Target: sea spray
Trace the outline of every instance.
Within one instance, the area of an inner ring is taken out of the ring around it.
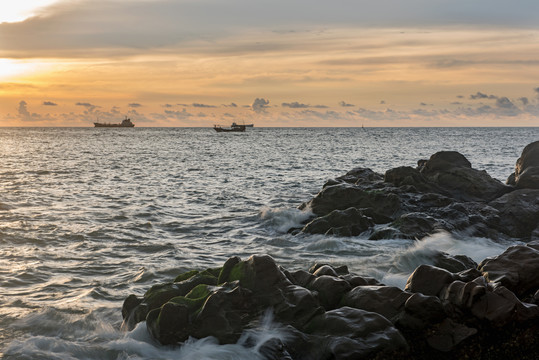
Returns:
[[[304,211],[293,208],[282,208],[274,209],[267,207],[263,207],[259,214],[264,223],[275,230],[279,233],[285,233],[291,229],[301,227],[304,222],[314,215],[309,211]]]
[[[419,241],[415,241],[408,247],[404,250],[393,256],[390,267],[386,274],[382,277],[381,281],[387,284],[404,288],[406,281],[411,273],[420,265],[425,264],[434,265],[437,255],[441,252],[454,256],[459,255],[463,255],[467,256],[477,263],[488,257],[495,256],[503,252],[509,245],[505,243],[498,243],[490,239],[477,237],[467,236],[463,233],[459,234],[453,234],[443,231],[441,231],[426,237]]]

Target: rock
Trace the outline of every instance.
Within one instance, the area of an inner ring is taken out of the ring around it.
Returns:
[[[317,263],[310,267],[308,271],[316,276],[326,275],[333,276],[344,275],[349,273],[347,265],[343,265],[335,267],[329,264],[321,263]]]
[[[310,335],[313,335],[325,340],[324,348],[326,348],[329,354],[317,358],[322,359],[366,359],[376,353],[408,349],[407,344],[401,333],[385,318],[378,314],[358,309],[347,307],[342,308],[330,311],[314,318],[306,327],[305,332]]]
[[[478,264],[466,255],[452,255],[442,252],[437,252],[431,256],[434,260],[432,264],[433,266],[447,270],[452,273],[456,273],[458,272],[476,268]]]
[[[303,227],[302,232],[316,234],[330,234],[340,236],[356,236],[367,230],[374,225],[372,219],[364,215],[362,211],[352,207],[345,210],[334,210],[326,215],[316,218]]]
[[[382,286],[359,286],[352,289],[350,292],[346,293],[342,299],[342,305],[365,310],[377,313],[392,321],[395,321],[398,314],[404,310],[404,304],[412,294],[404,291],[396,287]]]
[[[515,184],[517,188],[524,189],[539,189],[539,166],[530,166],[521,173],[516,180]]]
[[[440,169],[436,171],[430,170],[426,170],[422,173],[430,180],[450,194],[454,199],[465,201],[490,201],[510,191],[511,188],[503,184],[498,180],[494,179],[484,171],[481,171],[466,167],[452,167],[447,169]]]
[[[135,296],[126,297],[122,312],[127,327],[145,319],[150,335],[161,343],[173,345],[191,338],[214,337],[219,344],[239,343],[248,346],[250,330],[270,308],[276,322],[282,325],[286,335],[279,339],[270,337],[258,347],[258,354],[268,359],[335,359],[432,358],[439,351],[449,351],[459,359],[471,345],[476,349],[486,343],[493,347],[499,342],[510,345],[515,329],[521,329],[515,345],[523,345],[532,358],[538,352],[530,351],[536,343],[528,334],[535,334],[539,317],[536,259],[539,241],[534,241],[526,245],[517,245],[495,258],[484,260],[480,266],[490,271],[485,275],[475,268],[455,273],[428,265],[420,265],[408,280],[405,291],[380,284],[374,279],[350,274],[346,266],[334,266],[327,264],[316,264],[307,271],[299,270],[292,272],[278,266],[269,255],[255,255],[246,260],[235,258],[228,259],[222,268],[187,272],[176,277],[177,282],[151,287],[142,299]],[[528,302],[521,301],[504,283],[522,291]],[[408,353],[407,337],[412,345],[412,354]],[[215,285],[217,276],[225,282]],[[457,350],[464,339],[467,345]],[[462,263],[472,261],[463,257]]]
[[[396,186],[411,185],[418,189],[422,191],[428,192],[433,189],[435,185],[429,182],[426,177],[417,170],[411,167],[403,166],[387,170],[384,176],[384,181],[391,183]]]
[[[364,190],[356,186],[348,184],[339,184],[337,185],[329,186],[325,188],[310,201],[305,205],[315,214],[319,216],[327,215],[334,210],[344,210],[351,207],[360,208],[370,208],[375,212],[391,218],[400,208],[400,200],[398,196],[392,193],[385,193],[381,191],[371,190]]]
[[[306,287],[307,284],[311,282],[315,279],[315,276],[307,271],[302,270],[298,270],[294,272],[290,272],[285,269],[282,269],[283,273],[287,276],[288,280],[293,283],[291,284],[297,285],[302,287]]]
[[[539,190],[533,189],[521,189],[504,195],[488,204],[499,211],[499,221],[498,228],[503,232],[510,236],[517,238],[530,238],[532,233],[539,223]]]
[[[437,296],[443,288],[455,280],[455,276],[450,272],[446,270],[429,265],[419,265],[410,276],[407,281],[405,288],[405,290],[414,293],[420,293],[427,295]]]
[[[305,288],[295,285],[288,285],[281,291],[281,295],[275,298],[273,307],[276,319],[283,323],[291,325],[298,329],[302,329],[314,316],[324,313],[325,309],[321,306],[316,293],[311,292]]]
[[[485,171],[481,171],[471,168],[471,163],[460,153],[453,151],[443,151],[434,154],[427,162],[421,172],[429,180],[450,193],[457,199],[468,201],[482,201],[491,200],[511,190],[499,181],[489,176]]]
[[[367,277],[359,276],[352,274],[347,274],[340,277],[344,279],[344,280],[348,282],[352,288],[354,288],[358,286],[373,285],[383,285],[380,283],[375,279],[371,277]]]
[[[383,179],[383,176],[367,168],[354,168],[348,172],[343,176],[336,178],[336,183],[344,182],[357,185],[364,183],[370,183],[384,180]]]
[[[465,156],[455,151],[441,151],[432,155],[429,159],[424,165],[422,173],[432,173],[438,171],[445,171],[445,170],[457,167],[467,168],[471,168],[471,163],[467,160]]]
[[[323,275],[318,277],[307,286],[308,289],[317,292],[320,303],[326,310],[330,310],[335,309],[339,305],[344,294],[351,290],[350,284],[344,280],[336,277],[325,275]]]
[[[433,348],[440,351],[447,352],[451,350],[462,341],[477,333],[477,329],[470,328],[462,324],[456,323],[449,319],[445,319],[433,332],[427,339],[428,344]]]
[[[526,146],[523,151],[515,166],[515,185],[519,188],[526,188],[539,189],[539,140]]]
[[[485,259],[480,263],[478,268],[486,279],[491,282],[497,282],[513,292],[518,296],[521,297],[531,292],[535,292],[539,287],[539,251],[531,246],[517,245],[509,248],[501,254],[495,257]]]
[[[390,226],[400,231],[400,238],[415,239],[420,239],[428,235],[432,234],[436,230],[438,223],[437,219],[425,214],[421,213],[412,212],[403,215],[393,222]]]
[[[265,360],[293,360],[292,358],[286,349],[281,339],[273,337],[266,341],[259,347],[258,351],[260,355],[262,355]]]
[[[425,328],[431,324],[437,323],[446,317],[443,305],[439,298],[434,296],[428,296],[418,293],[413,293],[406,301],[404,305],[404,312],[400,314],[397,322],[398,326],[415,329],[421,329]]]

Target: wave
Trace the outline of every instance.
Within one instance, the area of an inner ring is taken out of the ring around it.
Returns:
[[[263,207],[260,212],[259,215],[266,225],[274,229],[280,233],[287,233],[290,229],[302,227],[304,222],[313,216],[313,213],[309,211],[304,211],[293,208],[282,208],[274,209],[267,207]]]
[[[487,238],[473,237],[465,236],[465,234],[454,234],[446,232],[439,232],[415,242],[410,246],[393,257],[389,271],[381,279],[384,283],[404,288],[408,278],[417,267],[424,264],[434,265],[436,260],[437,255],[441,252],[454,256],[459,255],[463,255],[467,256],[477,263],[481,262],[484,258],[495,256],[503,252],[509,245],[505,243],[499,243]]]
[[[123,332],[106,324],[103,319],[96,319],[92,314],[78,315],[61,313],[54,309],[48,309],[38,315],[34,314],[18,322],[14,328],[32,327],[34,335],[12,341],[5,350],[6,359],[13,358],[44,359],[95,359],[140,360],[144,359],[183,360],[267,360],[272,348],[267,344],[277,344],[286,338],[287,333],[279,324],[274,322],[272,311],[268,310],[261,318],[258,325],[244,332],[236,344],[220,345],[216,338],[210,337],[200,339],[190,338],[179,346],[162,346],[151,337],[144,322],[139,323],[131,332]],[[65,331],[59,331],[61,323],[66,327]]]

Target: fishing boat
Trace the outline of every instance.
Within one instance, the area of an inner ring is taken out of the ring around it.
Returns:
[[[217,132],[245,132],[246,125],[239,125],[235,123],[231,123],[233,124],[229,127],[224,127],[220,125],[214,125],[214,130]]]
[[[95,122],[94,125],[96,127],[112,127],[116,128],[121,127],[121,128],[126,127],[134,127],[135,125],[136,124],[132,123],[130,119],[126,116],[124,120],[120,123],[119,124],[103,123]]]

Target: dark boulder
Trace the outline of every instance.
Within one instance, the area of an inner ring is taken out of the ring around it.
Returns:
[[[529,293],[534,293],[539,287],[539,250],[531,246],[517,245],[509,248],[501,254],[495,257],[485,259],[480,263],[478,268],[483,274],[486,279],[491,282],[497,282],[504,286],[513,292],[518,296],[523,296]]]
[[[457,167],[467,168],[471,168],[471,163],[467,160],[465,156],[455,151],[441,151],[432,155],[429,159],[424,165],[422,169],[422,173],[429,174],[439,171],[445,171],[445,170]]]
[[[365,190],[353,185],[347,184],[340,184],[329,186],[325,188],[303,207],[310,209],[317,216],[327,215],[334,210],[344,210],[353,207],[358,208],[370,208],[375,212],[385,216],[392,217],[400,208],[401,203],[399,197],[392,193],[388,193],[377,190]]]
[[[519,188],[526,188],[539,189],[539,140],[526,146],[523,151],[515,166],[515,185]]]
[[[318,354],[318,359],[367,359],[376,353],[392,352],[398,350],[404,350],[408,348],[406,341],[400,332],[384,317],[379,314],[349,307],[341,307],[341,308],[327,312],[314,318],[304,329],[307,334],[318,337],[324,343],[323,347],[327,350],[327,354]]]
[[[405,288],[405,290],[415,293],[421,293],[425,295],[437,296],[444,287],[453,282],[455,278],[454,274],[446,270],[430,265],[419,265],[410,276],[407,281]]]
[[[511,237],[520,238],[525,238],[529,239],[539,223],[539,189],[520,189],[504,195],[490,202],[489,206],[498,210],[499,214],[499,221],[497,225],[498,229]]]
[[[365,310],[377,313],[392,321],[396,321],[397,315],[404,310],[405,303],[412,294],[404,291],[396,287],[384,286],[358,286],[353,289],[344,295],[341,305]]]
[[[375,224],[370,217],[364,215],[362,211],[352,207],[345,210],[334,210],[326,215],[316,218],[303,227],[302,232],[314,234],[328,234],[340,236],[356,236],[367,230]]]

